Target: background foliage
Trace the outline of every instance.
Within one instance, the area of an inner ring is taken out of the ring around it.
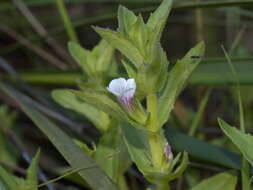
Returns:
[[[53,0],[2,0],[0,4],[0,89],[0,156],[0,189],[9,188],[17,188],[17,184],[24,184],[28,183],[32,186],[35,180],[29,181],[38,170],[34,165],[37,161],[37,157],[31,162],[39,146],[41,150],[40,159],[39,184],[65,173],[72,173],[61,180],[40,189],[84,189],[87,185],[80,176],[87,179],[91,173],[103,181],[94,181],[92,176],[86,182],[95,188],[104,187],[111,189],[115,188],[101,169],[94,167],[94,161],[89,157],[83,160],[83,151],[68,137],[87,143],[91,149],[99,140],[103,131],[103,125],[93,118],[89,121],[79,114],[61,107],[50,96],[52,89],[61,88],[69,88],[76,89],[76,83],[87,78],[81,71],[68,52],[67,42],[71,40],[79,43],[87,49],[91,49],[99,42],[100,38],[94,31],[91,26],[96,25],[116,29],[116,14],[119,3],[138,13],[142,13],[145,19],[162,2],[155,0]],[[209,189],[234,189],[236,184],[239,189],[244,182],[238,177],[241,168],[240,149],[247,161],[252,162],[252,154],[248,149],[252,142],[251,136],[241,134],[220,120],[222,131],[219,127],[217,117],[221,118],[234,126],[241,126],[243,117],[245,131],[250,133],[253,122],[252,112],[253,94],[252,35],[253,0],[222,0],[218,1],[190,0],[175,0],[162,39],[162,44],[172,65],[199,41],[204,40],[206,45],[206,52],[201,63],[194,72],[189,80],[189,84],[177,101],[166,129],[165,134],[172,146],[174,152],[188,151],[190,159],[190,163],[183,177],[171,184],[172,189],[200,189],[209,184],[216,184]],[[134,166],[126,171],[128,189],[139,189],[143,186],[149,186],[142,176]],[[236,84],[240,83],[241,106],[244,110],[244,115],[239,111]],[[221,47],[223,44],[234,67],[236,75],[232,72],[227,59]],[[123,66],[116,59],[120,72],[124,73]],[[93,123],[98,123],[102,129],[95,129]],[[65,149],[58,142],[64,142],[69,149]],[[61,131],[69,135],[61,139]],[[115,73],[112,69],[111,78],[115,78]],[[54,146],[58,149],[65,159],[64,160]],[[70,165],[75,172],[68,170]],[[11,182],[13,178],[17,179],[15,183]],[[111,133],[117,134],[117,130]],[[83,149],[89,149],[83,145]],[[36,128],[35,123],[41,130]],[[86,166],[83,170],[79,168]],[[121,56],[118,52],[117,57]]]

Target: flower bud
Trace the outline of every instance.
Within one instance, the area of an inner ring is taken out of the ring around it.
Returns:
[[[164,154],[167,161],[169,161],[173,160],[173,154],[171,148],[171,146],[167,143],[166,142],[164,149]]]

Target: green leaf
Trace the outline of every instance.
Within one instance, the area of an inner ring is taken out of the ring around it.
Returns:
[[[129,60],[124,59],[123,61],[122,59],[122,62],[124,66],[129,78],[136,78],[137,71],[134,67]]]
[[[163,183],[167,183],[183,175],[183,173],[186,169],[188,165],[189,162],[188,155],[185,151],[182,157],[181,162],[182,163],[178,163],[181,153],[178,154],[176,158],[172,161],[171,166],[171,168],[167,171],[162,171],[164,172],[151,170],[145,173],[145,178],[149,180],[150,182],[157,183],[157,184],[162,182]],[[174,170],[174,168],[177,164],[177,166]]]
[[[145,174],[147,170],[148,170],[152,167],[151,156],[150,154],[148,141],[144,130],[140,130],[126,123],[122,122],[121,125],[125,143],[127,147],[132,160],[137,166],[140,171],[144,174]]]
[[[118,9],[118,19],[119,31],[123,33],[124,34],[126,34],[135,22],[136,22],[137,18],[134,13],[125,7],[124,7],[120,5]]]
[[[25,180],[25,185],[24,189],[31,190],[36,190],[38,189],[37,185],[38,187],[38,179],[37,175],[38,171],[38,167],[40,154],[40,150],[38,150],[37,154],[36,154],[31,163],[27,171],[26,182]]]
[[[109,43],[104,40],[101,40],[99,44],[94,48],[93,47],[92,54],[96,59],[95,63],[90,63],[93,64],[94,64],[96,75],[106,75],[108,70],[108,69],[112,69],[110,67],[113,59],[114,57],[114,49]]]
[[[188,152],[192,159],[195,158],[199,161],[200,160],[201,160],[205,163],[209,163],[213,165],[225,167],[231,169],[241,170],[241,165],[240,156],[226,149],[222,148],[218,146],[212,145],[208,143],[186,135],[182,133],[171,127],[167,127],[166,129],[165,127],[165,136],[170,144],[173,150],[177,152],[181,152],[185,151]]]
[[[153,14],[152,12],[148,20],[147,25],[147,26],[151,28],[154,33],[153,35],[152,33],[152,43],[156,43],[160,40],[162,32],[164,28],[169,14],[172,7],[172,4],[173,0],[163,0],[163,1],[160,5]]]
[[[85,152],[91,156],[93,159],[94,157],[94,150],[93,150],[85,143],[76,139],[74,140],[77,145]]]
[[[78,98],[77,97],[71,90],[65,89],[61,89],[59,90],[55,90],[52,92],[52,96],[55,101],[60,104],[64,107],[70,109],[71,109],[83,115],[91,121],[96,127],[102,131],[104,131],[109,123],[109,119],[108,121],[103,120],[102,122],[101,118],[100,120],[102,112],[100,111],[93,106],[87,103],[86,103]]]
[[[203,56],[205,47],[203,42],[201,42],[198,44],[187,53],[182,59],[178,61],[171,71],[170,71],[166,86],[163,92],[159,98],[158,107],[159,113],[158,117],[159,115],[160,126],[164,126],[162,125],[168,120],[170,113],[174,106],[176,99],[180,92],[183,88],[187,80],[197,66],[200,62],[202,58],[194,58],[191,56]]]
[[[145,54],[145,50],[147,46],[148,38],[148,30],[145,24],[141,15],[139,15],[137,20],[132,27],[128,30],[127,34],[129,35],[129,39],[131,39],[132,43],[136,44],[139,50],[146,59],[147,56]]]
[[[17,181],[16,183],[15,177],[10,174],[1,166],[0,167],[0,181],[2,181],[5,186],[8,190],[19,190],[19,187]]]
[[[8,107],[7,105],[0,105],[0,148],[0,162],[3,162],[8,163],[13,165],[17,165],[16,164],[20,155],[15,151],[15,145],[14,145],[9,141],[7,136],[6,135],[7,131],[10,130],[14,130],[14,128],[13,127],[17,118],[17,112],[15,111],[11,111]]]
[[[128,116],[127,115],[118,103],[111,98],[107,94],[103,92],[99,92],[94,90],[87,89],[84,91],[76,91],[72,90],[73,94],[75,94],[81,100],[92,105],[99,110],[101,110],[107,113],[116,118],[119,118],[125,120],[129,120]]]
[[[92,189],[118,190],[117,187],[105,173],[101,170],[90,156],[85,153],[79,146],[74,143],[72,139],[61,130],[52,122],[47,118],[39,112],[27,101],[27,97],[22,94],[4,83],[0,82],[0,88],[18,102],[20,106],[23,110],[49,139],[68,162],[73,168],[81,168],[85,167],[89,168],[79,171],[80,176],[90,185]],[[11,189],[16,189],[15,187]]]
[[[75,42],[69,42],[68,45],[69,51],[71,55],[75,60],[81,67],[86,74],[90,76],[93,74],[93,70],[92,69],[88,63],[87,58],[88,51],[83,48],[78,44]]]
[[[137,86],[139,86],[139,88],[137,88],[137,93],[139,89],[146,93],[146,94],[150,93],[154,93],[160,90],[162,86],[163,87],[165,82],[167,78],[167,73],[169,62],[168,62],[166,54],[159,43],[155,45],[157,46],[156,47],[150,55],[152,54],[150,63],[146,63],[146,65],[143,65],[139,70],[137,78]]]
[[[131,162],[130,158],[123,140],[120,128],[117,124],[113,122],[110,126],[108,130],[102,137],[99,142],[99,144],[97,150],[95,154],[95,159],[97,162],[106,172],[114,181],[116,184],[119,180],[119,177],[124,173],[126,169],[130,166]]]
[[[70,53],[74,59],[78,62],[84,72],[91,77],[102,78],[106,75],[108,70],[113,62],[114,54],[114,48],[108,43],[104,40],[101,40],[99,44],[98,45],[94,47],[92,51],[89,51],[83,48],[78,44],[74,42],[69,42],[68,46],[69,48]]]
[[[202,190],[207,188],[208,186],[208,190],[235,190],[237,181],[237,177],[231,173],[225,172],[216,175],[205,180],[204,180],[195,186],[196,187],[191,188],[191,190]]]
[[[5,186],[1,180],[0,181],[0,190],[8,190]]]
[[[114,47],[116,48],[123,54],[138,68],[143,62],[143,57],[135,45],[124,37],[123,35],[119,33],[108,29],[104,29],[99,27],[93,27],[96,32],[104,39],[108,42]]]
[[[173,0],[163,0],[163,1],[160,5],[156,10],[155,12],[151,13],[151,14],[148,20],[147,25],[154,30],[156,30],[159,25],[162,28],[164,28],[165,24],[166,21],[172,7],[172,4]]]
[[[175,170],[170,174],[169,174],[167,179],[170,180],[170,181],[175,179],[183,175],[183,174],[187,167],[189,163],[189,159],[188,154],[187,152],[183,152],[182,160],[179,166],[178,165],[176,169],[175,167]],[[179,158],[180,158],[181,154],[179,153],[178,157],[175,158],[172,163],[172,164],[174,168],[176,164],[179,164],[177,163]]]
[[[219,124],[221,128],[223,131],[237,147],[242,153],[243,155],[252,166],[253,166],[253,149],[252,151],[253,143],[253,136],[249,134],[244,133],[240,131],[234,127],[232,127],[224,121],[220,119],[218,119]]]

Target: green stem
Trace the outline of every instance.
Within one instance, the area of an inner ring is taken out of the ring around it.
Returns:
[[[162,160],[163,150],[161,142],[160,135],[156,134],[154,134],[150,133],[148,136],[149,142],[151,153],[153,165],[156,168],[161,168],[162,166]]]
[[[250,177],[249,179],[250,173],[249,168],[249,164],[245,158],[243,156],[242,159],[242,167],[241,171],[242,183],[242,190],[250,190]]]
[[[196,35],[197,33],[196,39],[198,42],[203,40],[204,38],[203,29],[204,31],[203,26],[203,13],[201,9],[196,9],[195,12],[196,28]],[[197,1],[198,3],[198,0]]]
[[[162,183],[157,185],[157,190],[170,190],[170,187],[168,182],[166,181]]]
[[[68,13],[64,4],[63,0],[55,0],[59,11],[66,29],[68,35],[71,41],[78,42],[78,38],[74,30],[74,28],[70,19]]]
[[[153,166],[156,168],[160,168],[162,167],[163,149],[161,140],[160,135],[160,133],[158,133],[159,127],[157,119],[157,97],[155,93],[149,93],[147,97],[147,108],[150,115],[150,121],[147,127],[151,131],[155,133],[149,133],[148,136],[149,142],[152,158]]]
[[[193,122],[191,124],[190,129],[188,133],[189,136],[194,136],[198,128],[202,118],[202,116],[208,102],[210,93],[212,89],[213,88],[209,87],[205,94],[203,99],[201,101],[199,108],[195,117],[194,118]]]
[[[120,189],[121,190],[128,190],[128,186],[124,175],[122,173],[119,177],[118,182]]]
[[[150,93],[149,95],[148,93],[147,100],[147,108],[150,115],[150,122],[149,127],[148,125],[150,131],[156,132],[158,129],[157,112],[157,97],[155,93]]]
[[[238,95],[239,113],[240,119],[240,129],[244,134],[245,132],[245,122],[244,115],[243,104],[241,96],[241,92],[240,85],[237,73],[231,60],[229,55],[226,51],[224,47],[222,46],[223,51],[225,55],[230,67],[233,74],[236,82],[236,86]],[[242,190],[250,190],[250,177],[249,164],[246,159],[242,156],[242,165],[241,169],[242,185]]]

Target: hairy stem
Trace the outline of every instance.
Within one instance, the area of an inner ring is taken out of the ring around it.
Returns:
[[[163,150],[160,134],[158,131],[158,127],[157,114],[157,97],[155,93],[152,93],[147,96],[147,108],[150,115],[150,121],[148,125],[148,129],[155,133],[149,133],[148,136],[149,142],[152,158],[153,166],[156,168],[161,168],[162,166]]]

